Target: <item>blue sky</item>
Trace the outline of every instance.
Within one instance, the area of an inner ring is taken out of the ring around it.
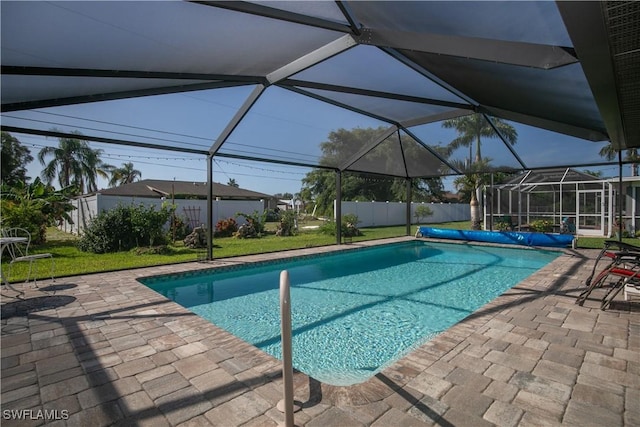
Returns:
[[[3,123],[50,129],[55,127],[66,131],[77,130],[86,134],[143,141],[163,145],[179,144],[206,150],[220,134],[251,91],[252,86],[211,91],[197,92],[44,109],[33,112],[16,112],[3,115]],[[233,148],[247,154],[265,153],[276,158],[315,160],[320,154],[318,147],[332,130],[386,126],[385,123],[275,87],[267,90],[231,135],[223,151]],[[201,156],[118,145],[90,143],[92,147],[104,150],[103,161],[116,166],[130,161],[141,171],[143,179],[162,179],[186,181],[206,181],[206,159]],[[534,167],[566,164],[577,159],[586,163],[601,161],[597,153],[605,143],[594,143],[513,123],[519,134],[515,149],[528,165]],[[224,183],[233,178],[242,188],[269,194],[301,191],[301,180],[310,169],[301,167],[216,157],[214,164],[214,181]],[[410,129],[427,144],[443,145],[455,138],[455,131],[442,128],[439,122]],[[502,143],[496,140],[485,140],[482,145],[483,155],[494,159],[496,164],[516,166],[515,162]],[[57,139],[26,135],[16,135],[31,151],[34,158],[44,145],[57,146]],[[27,169],[32,178],[40,174],[42,167],[35,159]],[[605,176],[617,176],[617,166],[601,168]],[[469,150],[461,150],[456,157],[464,157]],[[262,151],[264,146],[273,146],[275,150]],[[107,187],[106,181],[100,180],[99,187]],[[446,180],[446,187],[451,190],[450,180]]]

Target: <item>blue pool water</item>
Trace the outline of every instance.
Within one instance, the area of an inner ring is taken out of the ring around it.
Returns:
[[[347,385],[363,382],[413,349],[464,318],[557,257],[559,252],[415,241],[266,264],[225,271],[210,270],[189,275],[173,275],[142,279],[143,283],[202,317],[276,357],[281,358],[279,307],[279,275],[282,270],[288,270],[290,275],[293,337],[293,363],[295,368],[325,383],[336,385]]]

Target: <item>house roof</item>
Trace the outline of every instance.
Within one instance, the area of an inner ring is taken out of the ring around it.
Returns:
[[[158,180],[146,179],[132,183],[113,188],[98,191],[99,194],[106,195],[133,197],[165,197],[169,198],[173,195],[177,198],[193,197],[202,198],[206,198],[208,192],[207,183],[203,182],[193,182],[166,180]],[[223,199],[259,200],[271,198],[271,195],[213,182],[213,198],[219,197]]]
[[[492,123],[497,117],[532,133],[529,141],[521,130],[516,146],[503,134],[482,146],[491,167],[518,170],[616,163],[597,154],[610,141],[616,149],[640,148],[640,24],[640,1],[538,1],[516,2],[488,1],[200,1],[195,2],[101,1],[1,1],[2,130],[63,138],[80,129],[87,140],[224,157],[415,178],[461,173],[456,161],[468,159],[468,149],[443,154],[444,142],[439,140],[443,120],[480,112]],[[381,131],[369,141],[353,141],[346,156],[323,157],[327,133],[319,137],[311,133],[320,126],[324,132],[338,129],[377,128]],[[117,123],[104,121],[99,105],[105,103],[125,113]],[[192,135],[196,124],[208,124],[202,134]],[[158,122],[156,112],[177,118]],[[81,104],[83,109],[64,109]]]

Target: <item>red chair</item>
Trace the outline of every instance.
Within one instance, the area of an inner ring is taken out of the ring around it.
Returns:
[[[587,287],[579,296],[576,301],[577,304],[582,306],[595,288],[605,286],[607,282],[610,282],[610,287],[601,301],[601,309],[606,309],[610,304],[618,293],[629,283],[640,283],[640,247],[638,252],[632,252],[633,245],[624,244],[624,249],[619,244],[618,247],[624,250],[614,251],[608,249],[614,245],[609,244],[599,255],[594,266],[592,273],[586,281]],[[596,267],[599,261],[605,257],[611,261],[595,276]]]

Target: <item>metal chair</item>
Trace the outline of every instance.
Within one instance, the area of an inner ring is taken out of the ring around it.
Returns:
[[[50,258],[51,262],[51,279],[54,280],[54,271],[55,265],[52,253],[29,253],[29,249],[31,244],[31,235],[26,229],[20,228],[2,229],[2,236],[5,238],[14,238],[12,243],[8,244],[5,249],[8,253],[10,258],[9,267],[9,272],[7,277],[11,277],[11,271],[13,264],[21,262],[29,262],[29,268],[26,282],[29,282],[33,268],[33,264],[38,260]],[[34,282],[37,288],[37,269],[34,278]]]
[[[590,295],[596,287],[607,287],[606,293],[601,300],[601,309],[606,310],[611,304],[620,291],[625,290],[625,298],[627,295],[626,291],[627,287],[634,287],[640,284],[640,254],[631,252],[628,247],[621,251],[614,251],[601,252],[602,257],[611,259],[608,265],[604,268],[596,275],[590,276],[587,280],[588,286],[579,296],[576,301],[577,305],[582,305]]]

